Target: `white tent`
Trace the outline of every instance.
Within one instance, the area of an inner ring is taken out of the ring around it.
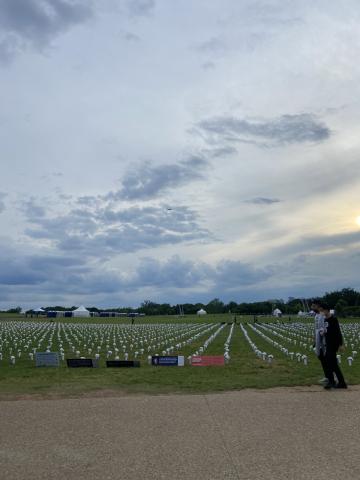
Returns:
[[[45,310],[40,307],[35,309],[34,308],[33,312],[38,313],[45,313]]]
[[[82,304],[80,307],[73,311],[73,317],[90,317],[90,313]]]
[[[276,308],[275,310],[274,308],[273,315],[273,316],[280,317],[282,315],[282,311],[280,309]]]
[[[202,316],[200,315],[205,315],[208,313],[203,309],[201,309],[197,311],[197,315]]]

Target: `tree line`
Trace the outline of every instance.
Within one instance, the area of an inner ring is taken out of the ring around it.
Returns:
[[[289,298],[286,302],[282,299],[271,299],[266,301],[256,302],[238,302],[232,301],[225,303],[216,297],[207,303],[195,303],[197,304],[186,303],[181,305],[184,314],[195,314],[198,310],[203,309],[210,314],[229,313],[243,315],[271,315],[275,308],[280,309],[282,313],[286,315],[296,314],[300,311],[303,311],[310,307],[313,298]],[[317,297],[317,300],[325,302],[335,309],[338,315],[345,316],[360,316],[360,293],[352,288],[343,288],[343,289],[325,293],[322,297]],[[180,305],[160,304],[147,300],[143,302],[138,310],[147,315],[180,314]]]
[[[159,304],[150,300],[144,300],[138,308],[128,307],[107,308],[103,309],[96,307],[88,307],[89,312],[99,312],[103,311],[123,313],[143,313],[146,315],[178,315],[182,313],[187,314],[196,314],[198,310],[203,309],[210,314],[229,313],[243,315],[270,315],[275,308],[279,308],[284,315],[289,314],[296,314],[300,311],[306,310],[307,306],[311,304],[312,298],[289,298],[287,302],[282,299],[271,299],[266,301],[256,302],[239,302],[232,301],[225,303],[218,298],[214,298],[209,303],[186,303],[181,305],[172,305],[168,303]],[[316,298],[329,304],[331,308],[335,309],[338,315],[345,316],[360,316],[360,293],[352,288],[343,288],[343,289],[325,293],[322,297]],[[63,311],[76,310],[76,306],[69,307],[59,306],[43,307],[45,311]],[[1,312],[4,313],[21,313],[21,307],[17,307]],[[27,313],[31,313],[30,309]]]

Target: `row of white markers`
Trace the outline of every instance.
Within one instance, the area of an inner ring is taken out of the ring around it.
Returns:
[[[251,329],[254,334],[259,336],[273,347],[277,349],[292,360],[296,359],[298,362],[302,362],[304,365],[308,365],[309,360],[308,351],[314,352],[313,342],[314,334],[314,328],[312,324],[262,324],[260,323],[256,326],[250,323],[246,326],[240,325],[246,339],[250,346],[258,357],[271,363],[274,356],[258,348],[256,344],[250,337],[247,329]],[[356,324],[344,324],[342,328],[345,350],[345,355],[348,365],[351,366],[356,358],[358,352],[354,348],[358,346],[360,342],[360,325]],[[300,351],[294,352],[286,344],[291,344],[297,347]],[[340,364],[342,360],[342,355],[338,353],[337,359]]]
[[[59,351],[61,360],[65,360],[65,356],[71,355],[78,358],[85,356],[92,356],[98,360],[101,356],[111,359],[127,359],[151,358],[151,354],[172,355],[204,338],[204,343],[192,355],[204,355],[209,346],[227,325],[213,324],[150,324],[133,326],[117,324],[71,324],[28,322],[8,322],[0,324],[0,361],[6,358],[14,365],[18,359],[26,357],[33,362],[35,351]],[[224,347],[224,355],[226,362],[230,360],[229,350],[233,330],[231,326],[229,335]]]

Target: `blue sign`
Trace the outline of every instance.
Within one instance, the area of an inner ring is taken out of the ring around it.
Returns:
[[[58,367],[60,366],[60,362],[59,355],[57,352],[36,352],[35,355],[35,363],[36,367]]]
[[[184,364],[184,357],[180,356],[152,356],[152,365],[157,366],[183,366]]]

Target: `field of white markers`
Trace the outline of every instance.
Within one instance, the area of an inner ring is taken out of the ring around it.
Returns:
[[[19,322],[0,322],[0,366],[5,364],[16,365],[35,364],[34,356],[36,352],[59,352],[61,360],[65,364],[66,358],[94,358],[100,360],[139,360],[149,363],[152,355],[167,355],[188,354],[188,362],[191,356],[205,354],[210,345],[226,326],[230,332],[223,349],[218,355],[224,354],[226,361],[230,359],[229,351],[233,328],[225,324],[212,323],[208,324],[149,324],[143,325],[99,324]]]
[[[254,325],[253,324],[239,325],[247,341],[253,350],[256,356],[271,364],[277,356],[285,356],[294,361],[301,362],[306,366],[314,357],[314,332],[313,325],[309,323],[294,323],[290,324],[268,323],[266,324],[258,323]],[[360,324],[352,324],[348,323],[341,326],[344,342],[345,350],[337,355],[338,362],[346,361],[350,367],[356,360],[358,352],[360,339]],[[261,350],[256,343],[260,338],[269,345],[269,349],[278,351],[278,355],[269,353],[265,350]]]
[[[179,324],[149,324],[127,325],[122,324],[52,323],[20,321],[2,321],[0,325],[0,368],[5,365],[20,366],[35,366],[34,353],[39,352],[59,352],[62,365],[66,366],[66,358],[97,358],[103,366],[106,360],[139,360],[145,365],[149,363],[152,355],[185,355],[189,364],[192,355],[204,355],[208,354],[215,355],[224,355],[226,364],[231,364],[234,357],[238,359],[247,343],[254,352],[254,357],[274,366],[278,360],[286,359],[305,367],[316,359],[313,347],[313,327],[311,323],[244,323],[239,325],[223,323]],[[349,366],[356,365],[360,339],[360,323],[348,323],[341,326],[346,350],[338,355],[338,362],[344,362]],[[232,340],[239,337],[234,350]]]

